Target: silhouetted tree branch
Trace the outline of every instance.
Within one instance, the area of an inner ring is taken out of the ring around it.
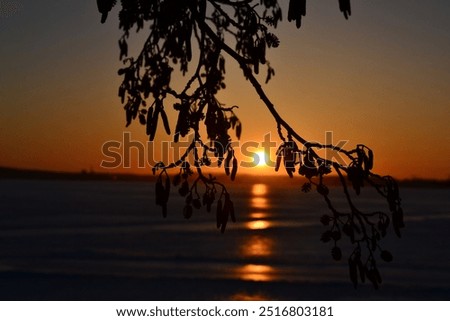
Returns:
[[[177,101],[173,106],[178,113],[174,134],[174,141],[193,133],[191,142],[185,153],[176,161],[167,165],[159,161],[153,168],[153,173],[158,175],[156,186],[156,204],[162,207],[163,215],[167,216],[167,206],[171,186],[179,186],[178,193],[185,198],[184,217],[191,218],[194,209],[205,206],[209,213],[215,202],[217,226],[224,233],[229,218],[235,222],[234,207],[226,187],[214,177],[203,175],[202,167],[211,165],[211,154],[218,159],[218,167],[223,163],[225,172],[233,181],[239,168],[231,142],[230,129],[240,140],[242,125],[233,109],[238,106],[228,107],[220,103],[216,97],[218,92],[225,88],[225,69],[226,55],[238,64],[244,76],[251,84],[261,100],[275,120],[281,144],[276,153],[276,172],[282,165],[291,178],[296,172],[307,179],[301,190],[307,192],[314,188],[322,195],[332,214],[319,218],[326,229],[321,238],[323,242],[331,243],[331,256],[336,260],[342,259],[342,252],[338,244],[344,236],[354,248],[348,259],[350,278],[355,286],[367,278],[377,289],[381,281],[376,262],[376,255],[389,263],[393,256],[379,245],[390,225],[398,237],[404,225],[397,182],[390,176],[383,177],[372,172],[374,157],[371,149],[361,144],[349,151],[337,146],[309,141],[296,132],[280,115],[264,91],[256,76],[263,65],[267,68],[266,84],[276,73],[266,59],[266,50],[279,46],[279,40],[270,30],[275,29],[282,18],[282,10],[277,0],[163,0],[159,1],[139,0],[122,0],[119,20],[123,35],[119,40],[120,58],[125,66],[117,72],[124,78],[119,88],[119,96],[124,105],[127,126],[137,118],[141,124],[146,126],[146,133],[152,141],[155,137],[160,120],[167,134],[172,134],[165,108],[167,96],[171,96]],[[349,185],[357,196],[365,185],[369,185],[382,197],[386,199],[390,211],[363,212],[355,205]],[[338,211],[329,196],[329,190],[323,178],[334,171],[339,178],[348,207],[346,212]],[[132,27],[138,31],[148,27],[148,36],[140,53],[135,57],[128,57],[128,41]],[[290,0],[288,10],[288,21],[295,21],[298,29],[306,12],[306,0]],[[173,89],[171,78],[175,67],[179,66],[180,73],[185,76],[194,56],[198,56],[193,74],[188,78],[182,90]],[[97,0],[102,24],[117,1]],[[342,162],[319,156],[318,149],[338,152],[346,161]],[[339,0],[339,8],[347,20],[351,13],[350,0]],[[171,179],[167,170],[176,168],[180,171]],[[208,143],[201,136],[201,128],[206,130]],[[193,155],[193,165],[187,160],[189,155]],[[189,179],[196,171],[196,176],[190,185]]]

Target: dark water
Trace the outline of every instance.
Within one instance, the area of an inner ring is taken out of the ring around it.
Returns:
[[[183,199],[173,193],[168,218],[163,219],[160,208],[154,205],[153,183],[135,182],[102,182],[1,180],[0,185],[0,271],[82,276],[150,278],[154,280],[166,278],[253,282],[261,285],[279,282],[308,283],[319,292],[327,284],[343,284],[351,288],[346,261],[336,262],[331,259],[330,246],[319,241],[323,228],[318,219],[329,212],[322,199],[315,193],[304,194],[288,185],[268,181],[264,183],[229,184],[238,213],[238,223],[230,223],[224,235],[216,229],[214,214],[201,210],[195,211],[190,221],[182,217]],[[401,190],[407,225],[402,239],[387,238],[383,244],[394,254],[393,263],[380,263],[385,287],[394,286],[404,289],[401,297],[407,299],[409,289],[433,291],[442,299],[450,300],[450,256],[449,245],[450,223],[450,189],[408,189]],[[365,195],[359,202],[366,207],[385,206],[375,195]],[[343,205],[345,201],[337,196],[336,202]],[[271,294],[266,291],[263,298],[271,299]]]

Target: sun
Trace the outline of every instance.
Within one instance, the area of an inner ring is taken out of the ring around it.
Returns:
[[[263,151],[257,151],[255,157],[255,163],[257,167],[266,167],[267,165],[267,161],[266,163],[267,156],[265,152]]]

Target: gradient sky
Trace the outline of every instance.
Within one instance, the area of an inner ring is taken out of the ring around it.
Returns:
[[[277,33],[281,41],[280,47],[269,52],[269,60],[276,71],[276,77],[264,88],[282,115],[306,139],[324,142],[325,132],[332,131],[334,142],[348,140],[347,148],[363,142],[375,151],[375,171],[381,174],[390,174],[399,178],[431,178],[446,179],[450,177],[450,132],[448,124],[450,115],[450,3],[446,0],[352,1],[353,16],[347,21],[342,17],[336,1],[309,1],[302,28],[298,30],[284,20]],[[121,80],[116,71],[121,67],[117,42],[119,36],[117,10],[112,13],[105,24],[101,24],[95,0],[13,1],[0,1],[0,136],[0,166],[56,170],[79,171],[83,169],[102,170],[99,166],[102,159],[101,146],[108,140],[121,141],[124,131],[130,131],[133,140],[146,141],[143,128],[136,123],[125,129],[124,113],[116,92]],[[230,59],[227,63],[227,90],[220,95],[221,101],[229,105],[239,105],[238,115],[243,123],[243,140],[262,141],[264,134],[275,131],[275,122]],[[118,168],[122,172],[139,170]]]

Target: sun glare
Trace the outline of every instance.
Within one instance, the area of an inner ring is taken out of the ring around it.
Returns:
[[[257,167],[260,167],[267,166],[266,159],[266,153],[263,151],[257,151],[255,156],[258,156],[256,157],[255,158],[255,162]]]

